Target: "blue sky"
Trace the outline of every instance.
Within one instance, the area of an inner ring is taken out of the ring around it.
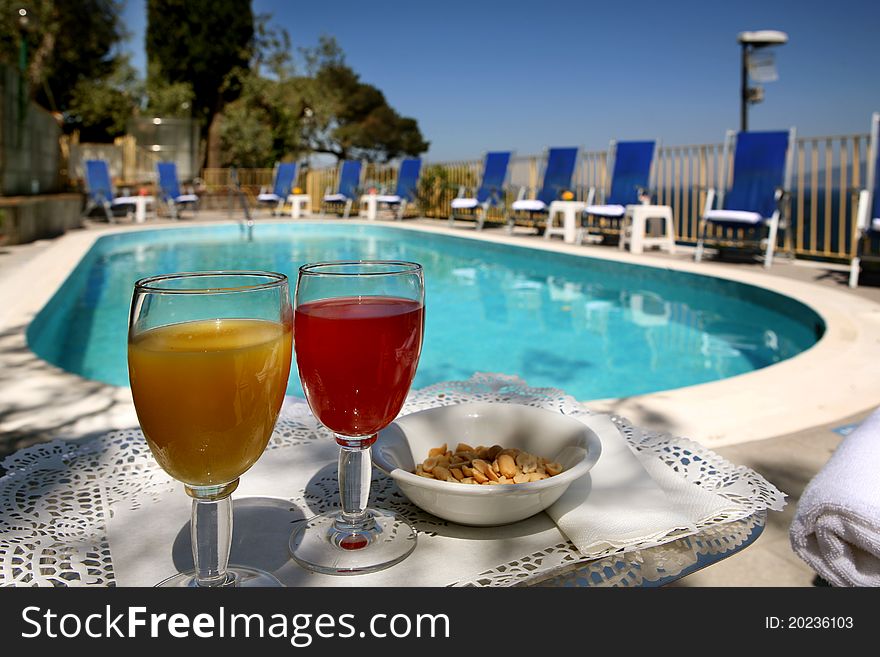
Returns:
[[[431,147],[426,157],[433,161],[479,158],[487,149],[512,149],[521,154],[541,153],[548,146],[579,146],[602,151],[611,139],[657,138],[670,145],[721,142],[725,130],[739,127],[740,48],[735,37],[744,30],[774,29],[788,32],[789,43],[776,49],[779,80],[765,85],[765,102],[750,107],[750,129],[797,128],[800,136],[819,136],[868,132],[871,111],[880,111],[880,3],[876,0],[801,1],[761,0],[726,1],[644,0],[589,2],[574,0],[442,0],[435,2],[373,0],[369,2],[253,0],[254,13],[272,13],[275,22],[289,30],[294,47],[315,45],[320,34],[334,35],[363,81],[379,87],[399,113],[416,118]],[[127,46],[138,69],[144,69],[145,0],[125,0],[124,18],[132,35]]]

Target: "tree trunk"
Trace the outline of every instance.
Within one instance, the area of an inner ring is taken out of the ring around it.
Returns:
[[[221,166],[222,156],[221,139],[220,139],[223,117],[221,113],[215,113],[208,128],[207,137],[206,161],[204,165],[208,168],[218,168]]]

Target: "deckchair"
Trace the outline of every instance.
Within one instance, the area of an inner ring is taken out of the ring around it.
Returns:
[[[517,223],[517,213],[526,213],[529,226],[537,226],[536,215],[547,214],[550,204],[561,197],[562,193],[567,190],[571,190],[572,179],[577,163],[579,152],[577,146],[568,148],[549,148],[545,162],[541,187],[535,199],[525,199],[525,188],[520,189],[517,200],[512,203],[507,218],[508,232],[512,232],[514,227]]]
[[[417,187],[421,166],[421,158],[405,158],[400,164],[395,192],[394,194],[381,194],[376,197],[377,203],[389,207],[397,220],[402,220],[408,204],[415,202]]]
[[[866,187],[859,192],[857,211],[857,218],[851,247],[853,255],[851,261],[849,283],[849,287],[857,287],[860,273],[861,259],[876,259],[878,256],[869,256],[862,247],[869,246],[872,239],[880,235],[880,113],[873,113],[871,122],[870,145],[867,155],[868,161],[867,166]]]
[[[257,203],[274,205],[270,211],[273,216],[282,209],[290,194],[296,177],[297,165],[295,162],[283,162],[276,165],[273,178],[274,181],[271,189],[263,188],[257,196]]]
[[[160,200],[167,205],[170,215],[175,219],[179,219],[179,208],[190,206],[197,210],[200,197],[192,193],[181,193],[177,172],[176,163],[172,162],[157,162],[159,192]]]
[[[102,208],[109,223],[116,223],[112,208],[126,206],[130,214],[137,199],[131,196],[116,196],[109,172],[109,166],[106,160],[86,160],[84,173],[87,198],[83,216],[87,216],[91,211],[98,207]]]
[[[583,226],[578,235],[578,243],[582,243],[584,236],[589,233],[610,234],[619,234],[627,206],[639,204],[646,198],[650,197],[652,165],[657,151],[657,141],[612,141],[607,155],[606,170],[611,172],[609,193],[606,195],[603,188],[597,198],[595,187],[589,190],[585,208],[583,212]],[[554,232],[562,232],[560,228],[551,227]]]
[[[325,206],[343,206],[343,215],[346,219],[349,215],[360,184],[361,168],[361,162],[354,160],[344,160],[341,165],[338,176],[337,192],[331,194],[328,187],[322,200],[320,213],[325,214]]]
[[[463,186],[459,188],[457,197],[452,200],[449,220],[449,224],[453,225],[456,218],[456,210],[475,210],[476,230],[482,230],[489,208],[494,205],[504,206],[505,202],[504,190],[512,152],[508,151],[487,152],[484,161],[481,183],[473,197],[465,197],[466,188]]]
[[[723,183],[718,198],[718,209],[713,209],[715,201],[715,189],[709,189],[700,223],[699,237],[695,253],[695,260],[700,262],[707,240],[707,229],[710,225],[725,228],[744,229],[752,233],[751,240],[760,243],[765,240],[764,255],[764,267],[771,267],[784,204],[788,197],[792,170],[792,154],[796,136],[795,128],[785,131],[749,132],[728,132],[723,151],[720,179]],[[725,169],[731,145],[734,140],[733,181],[731,188],[725,192],[726,173]],[[764,227],[768,232],[764,238]]]

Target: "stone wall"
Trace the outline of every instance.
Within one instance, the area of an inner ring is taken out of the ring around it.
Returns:
[[[0,243],[19,244],[60,236],[70,229],[82,227],[82,196],[76,193],[10,197],[0,197]]]

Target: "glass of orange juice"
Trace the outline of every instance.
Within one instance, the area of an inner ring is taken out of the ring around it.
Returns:
[[[273,431],[283,401],[291,365],[293,315],[287,277],[281,273],[249,271],[218,271],[168,274],[142,279],[135,284],[129,323],[128,350],[129,379],[139,423],[156,460],[165,471],[181,483],[192,500],[191,536],[195,570],[168,578],[159,586],[281,586],[271,574],[249,567],[228,565],[232,534],[232,492],[238,487],[239,477],[256,462],[264,450]]]

